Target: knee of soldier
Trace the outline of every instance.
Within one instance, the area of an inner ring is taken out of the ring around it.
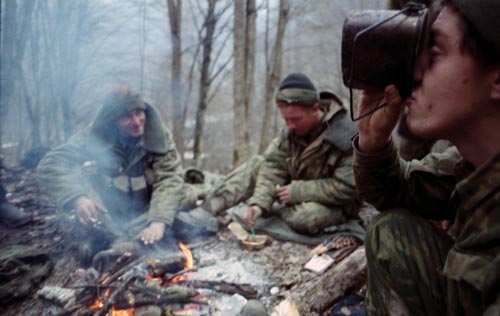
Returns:
[[[321,228],[317,225],[314,223],[309,222],[306,222],[302,223],[289,223],[289,224],[293,230],[299,233],[309,235],[317,235],[321,232]]]
[[[329,226],[343,224],[346,219],[344,214],[341,208],[337,209],[332,207],[328,207],[319,203],[313,202],[304,202],[288,209],[282,213],[282,218],[297,232],[310,235],[316,235],[321,233],[323,229]]]
[[[368,227],[365,242],[366,253],[368,258],[391,258],[396,251],[402,239],[402,235],[408,227],[408,223],[412,223],[413,214],[407,210],[403,209],[393,209],[384,211],[378,215],[372,223]]]

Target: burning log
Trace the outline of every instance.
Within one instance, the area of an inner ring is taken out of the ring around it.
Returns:
[[[115,303],[115,299],[118,295],[122,294],[122,292],[128,285],[132,280],[137,277],[135,274],[131,273],[125,277],[122,281],[120,286],[116,288],[116,290],[108,297],[105,295],[102,296],[103,300],[103,306],[99,313],[95,314],[98,316],[105,316],[111,308]]]
[[[159,278],[163,278],[166,274],[171,273],[175,273],[181,270],[185,267],[186,259],[184,255],[179,253],[174,256],[163,258],[148,259],[147,264],[147,268],[148,272],[151,277]]]
[[[211,289],[218,292],[222,293],[231,294],[238,294],[248,299],[252,299],[257,298],[258,292],[251,286],[247,284],[238,284],[230,283],[222,281],[213,281],[191,280],[187,280],[183,281],[179,281],[178,284],[191,286],[195,288],[200,288]]]
[[[151,305],[164,305],[176,303],[178,304],[183,303],[193,303],[193,298],[200,294],[196,290],[186,287],[178,285],[174,285],[167,287],[161,287],[159,291],[146,288],[141,288],[133,287],[128,293],[122,292],[121,299],[117,297],[114,307],[118,309],[127,309]],[[196,299],[195,303],[200,303],[200,301]]]
[[[110,271],[110,272],[105,274],[100,278],[99,283],[103,285],[111,284],[112,283],[121,277],[126,273],[130,272],[129,270],[140,263],[144,259],[138,258],[134,258],[130,253],[126,253],[116,261],[115,268]]]

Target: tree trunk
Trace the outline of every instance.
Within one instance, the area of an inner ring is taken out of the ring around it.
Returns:
[[[215,10],[216,0],[209,0],[207,13],[204,24],[206,28],[205,35],[203,39],[203,43],[202,64],[200,78],[198,107],[197,109],[195,126],[194,137],[193,158],[197,166],[200,166],[201,145],[204,127],[204,118],[207,105],[207,100],[208,92],[211,83],[209,75],[209,70],[211,62],[211,56],[214,33],[217,20],[215,16]]]
[[[22,61],[27,43],[27,34],[31,32],[32,22],[32,14],[35,2],[18,3],[17,1],[7,1],[1,5],[5,12],[0,12],[2,45],[0,45],[0,54],[1,58],[0,65],[0,118],[6,118],[9,110],[9,106],[16,96],[13,92],[21,88],[21,99],[29,97],[23,90],[23,84],[25,79],[22,67]],[[7,124],[1,124],[0,137],[0,148],[3,148],[4,134],[21,135],[25,135],[25,131],[29,129],[22,124],[22,119],[23,111],[17,107],[15,109],[17,117],[15,125],[6,127]]]
[[[185,151],[184,136],[184,108],[182,78],[182,49],[181,34],[182,12],[182,0],[167,0],[170,26],[170,32],[172,51],[171,78],[171,90],[170,92],[172,105],[173,125],[173,138],[182,157]]]
[[[246,46],[245,51],[245,67],[245,98],[244,102],[245,106],[245,115],[247,123],[245,130],[244,140],[246,145],[246,150],[245,155],[241,161],[245,161],[249,159],[251,155],[250,149],[251,111],[254,89],[254,78],[255,58],[256,36],[256,4],[255,0],[247,0],[246,19],[246,33],[245,42]]]
[[[245,133],[248,128],[245,104],[245,32],[244,7],[244,0],[234,0],[234,66],[233,70],[234,74],[233,92],[234,104],[234,138],[233,161],[233,167],[237,166],[241,160],[243,160],[246,155],[248,143],[245,143]]]
[[[270,142],[270,132],[272,108],[274,103],[273,97],[275,88],[278,84],[281,76],[282,51],[283,41],[285,33],[288,16],[288,8],[286,0],[280,0],[279,9],[279,17],[278,26],[275,44],[271,60],[269,71],[266,78],[265,107],[263,118],[263,122],[259,147],[259,153],[263,153],[269,144]]]
[[[147,7],[148,5],[147,0],[144,0],[140,6],[140,10],[139,14],[142,16],[140,22],[141,23],[140,27],[141,33],[140,39],[140,49],[139,64],[140,62],[139,71],[139,79],[140,77],[139,89],[140,93],[144,93],[144,88],[145,66],[145,61],[146,57],[145,55],[147,40],[146,20],[147,16]]]
[[[251,117],[250,112],[253,96],[254,84],[253,80],[254,76],[255,56],[255,23],[256,19],[255,6],[255,0],[246,0],[246,11],[244,5],[244,0],[236,0],[234,8],[235,12],[234,17],[234,118],[234,136],[235,134],[233,157],[233,166],[236,166],[245,161],[250,157],[250,135]]]

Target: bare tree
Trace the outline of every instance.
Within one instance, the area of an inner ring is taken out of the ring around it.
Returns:
[[[262,153],[268,147],[270,140],[270,131],[272,112],[274,90],[278,83],[281,76],[283,43],[288,17],[288,6],[286,0],[280,0],[279,5],[279,12],[278,25],[275,42],[271,57],[268,66],[266,66],[267,72],[266,76],[265,107],[263,118],[261,137],[259,145],[259,153]]]
[[[0,12],[1,26],[1,38],[0,53],[1,57],[0,66],[0,117],[3,118],[7,117],[10,102],[15,95],[15,91],[20,88],[22,89],[25,78],[22,69],[22,63],[28,40],[27,34],[31,33],[32,21],[32,14],[34,7],[34,1],[23,2],[18,5],[18,1],[4,1],[0,6],[3,10]],[[1,124],[0,137],[0,149],[4,140],[5,124]],[[24,129],[14,131],[15,134],[21,132],[24,137]],[[21,121],[19,114],[17,122]],[[19,109],[13,109],[20,113]],[[28,96],[24,93],[25,98]]]
[[[144,90],[145,65],[145,61],[146,57],[145,55],[147,40],[147,28],[146,30],[148,0],[144,0],[139,6],[139,13],[141,17],[140,24],[141,22],[140,31],[140,38],[141,44],[140,42],[139,62],[140,66],[139,67],[139,76],[140,78],[139,89],[142,94]]]
[[[215,12],[216,0],[208,0],[208,8],[204,24],[206,29],[203,41],[202,64],[200,74],[199,99],[196,115],[196,121],[194,135],[194,140],[193,157],[197,164],[199,163],[199,159],[201,152],[201,143],[204,124],[204,116],[207,106],[208,91],[210,86],[209,69],[211,61],[211,57],[214,33],[217,21],[215,17]]]
[[[213,46],[216,38],[222,34],[224,27],[220,28],[216,35],[216,24],[229,6],[224,7],[220,12],[215,12],[217,0],[208,0],[208,5],[203,25],[204,29],[204,35],[202,38],[202,55],[199,86],[198,103],[195,120],[193,154],[193,158],[196,165],[200,165],[200,158],[202,150],[202,139],[204,128],[204,119],[208,104],[213,95],[209,95],[210,88],[215,79],[223,72],[229,62],[230,57],[216,69],[212,69],[219,59],[224,48],[224,44],[222,44],[217,52],[213,53]],[[214,54],[214,58],[212,61],[212,54]],[[223,43],[228,42],[223,40]]]
[[[250,114],[250,109],[252,100],[254,83],[253,84],[255,59],[255,22],[256,18],[255,7],[255,0],[246,0],[246,15],[245,12],[245,0],[236,0],[234,3],[234,72],[233,94],[234,102],[234,135],[233,166],[237,165],[242,161],[246,161],[250,155],[250,139],[249,128],[251,119]]]
[[[172,54],[171,71],[171,91],[170,91],[173,113],[172,111],[173,121],[173,132],[174,140],[181,155],[185,152],[184,139],[184,122],[183,97],[182,72],[182,46],[181,35],[182,13],[182,0],[167,0],[168,12],[170,27],[170,38]]]

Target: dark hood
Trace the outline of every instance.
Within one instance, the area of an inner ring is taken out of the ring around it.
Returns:
[[[155,154],[164,154],[169,150],[165,129],[159,113],[154,106],[139,100],[135,103],[131,102],[121,103],[113,103],[105,102],[91,126],[89,136],[92,142],[96,142],[106,147],[112,147],[117,141],[119,136],[119,132],[115,122],[118,117],[127,112],[136,109],[143,109],[145,112],[145,120],[144,133],[141,140],[141,144],[144,149]]]

